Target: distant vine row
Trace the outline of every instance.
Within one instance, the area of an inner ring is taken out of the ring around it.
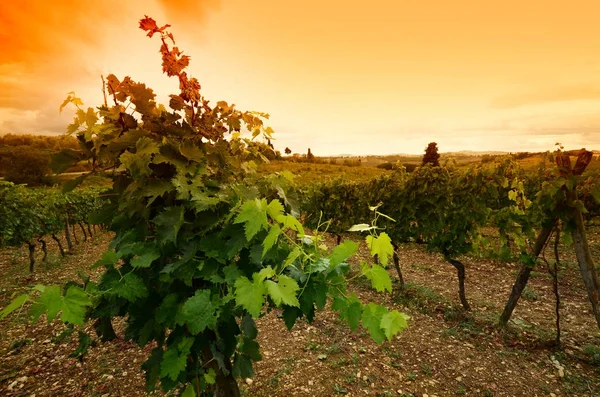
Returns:
[[[73,249],[72,237],[77,240],[77,234],[74,228],[79,227],[84,240],[93,235],[92,229],[89,222],[89,216],[100,208],[99,189],[77,189],[65,194],[56,189],[29,189],[22,185],[15,185],[11,183],[3,182],[0,186],[0,247],[19,247],[24,244],[28,246],[29,252],[29,270],[33,273],[35,264],[35,249],[39,243],[44,254],[42,261],[46,261],[48,253],[47,248],[47,238],[52,238],[57,244],[62,255]],[[68,249],[64,248],[58,235],[64,233]]]

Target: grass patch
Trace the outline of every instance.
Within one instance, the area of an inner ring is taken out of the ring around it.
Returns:
[[[344,357],[342,357],[332,362],[331,365],[332,368],[341,368],[349,364],[349,360]]]
[[[427,363],[421,365],[421,372],[425,375],[431,375],[432,373],[432,371],[431,366]]]
[[[446,306],[450,303],[444,296],[429,288],[410,282],[408,282],[395,298],[395,302],[399,304],[419,311],[425,314],[431,314],[440,306]]]
[[[336,354],[341,352],[341,349],[339,344],[337,343],[335,343],[330,346],[330,347],[326,349],[326,353],[329,354]]]
[[[291,366],[295,359],[293,358],[289,358],[287,359],[286,359],[284,364],[282,368],[271,378],[268,381],[271,386],[277,386],[281,377],[287,374],[290,374],[292,369]]]
[[[11,350],[18,349],[22,347],[30,344],[33,343],[33,340],[28,338],[24,339],[21,339],[14,342],[10,345],[9,350]]]
[[[593,366],[598,367],[600,368],[600,347],[592,345],[586,345],[583,349],[584,352],[588,358],[588,362]]]
[[[411,266],[413,269],[422,271],[431,272],[433,269],[429,266],[425,266],[417,264],[411,264]]]
[[[335,391],[337,395],[343,394],[347,394],[348,392],[348,390],[342,386],[341,386],[336,383],[333,387],[334,393]]]
[[[315,341],[309,341],[309,342],[305,348],[306,351],[317,352],[320,347],[319,343],[318,343]]]
[[[528,301],[536,301],[540,299],[540,293],[532,288],[527,287],[523,290],[522,295],[523,299],[527,300]]]

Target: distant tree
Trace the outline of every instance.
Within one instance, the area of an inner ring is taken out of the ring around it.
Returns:
[[[10,158],[4,157],[2,162],[7,164],[2,164],[6,169],[5,180],[17,184],[26,184],[30,186],[48,185],[52,183],[50,178],[46,175],[50,172],[49,166],[50,158],[48,153],[34,148],[15,148]]]
[[[286,155],[290,155],[292,153],[291,149],[288,148],[290,147],[286,147],[284,151]]]
[[[306,157],[308,161],[313,161],[314,159],[314,155],[312,153],[310,148],[308,148],[308,151]]]
[[[427,163],[434,165],[432,166],[437,167],[440,165],[439,162],[440,154],[439,156],[437,144],[438,143],[432,142],[431,143],[430,142],[425,150],[425,153],[422,160],[422,165],[429,164]]]

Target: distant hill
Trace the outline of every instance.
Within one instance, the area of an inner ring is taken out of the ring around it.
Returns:
[[[463,151],[447,152],[440,152],[441,157],[442,156],[473,156],[494,155],[492,156],[499,155],[504,155],[509,153],[510,152],[500,151],[481,151],[461,150]]]

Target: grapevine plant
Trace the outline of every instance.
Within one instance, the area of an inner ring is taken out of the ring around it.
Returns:
[[[0,314],[2,318],[31,298],[34,320],[45,314],[49,322],[60,316],[64,322],[81,327],[92,318],[98,336],[105,341],[116,337],[111,321],[116,317],[126,317],[126,336],[141,346],[157,343],[144,365],[147,390],[177,391],[186,396],[214,395],[239,396],[237,377],[253,377],[253,362],[261,359],[255,320],[267,310],[278,308],[289,330],[300,317],[312,322],[316,311],[324,308],[328,299],[353,331],[363,326],[378,344],[390,339],[407,326],[407,315],[372,303],[364,304],[347,289],[348,259],[357,251],[358,243],[349,240],[330,250],[323,244],[323,232],[308,234],[294,215],[285,191],[287,180],[285,173],[261,179],[255,171],[264,157],[249,144],[256,137],[272,138],[273,130],[262,123],[269,114],[240,111],[223,100],[212,105],[200,93],[200,83],[185,72],[191,59],[175,46],[173,35],[147,16],[139,24],[149,37],[160,36],[163,72],[179,81],[180,94],[170,95],[169,109],[155,102],[153,90],[127,77],[120,81],[115,75],[107,75],[105,105],[84,110],[82,101],[71,92],[60,109],[72,103],[78,110],[67,132],[76,134],[82,146],[82,151],[63,151],[52,162],[57,171],[83,159],[91,159],[94,170],[113,171],[114,183],[101,210],[93,217],[97,222],[108,223],[115,235],[108,249],[94,266],[105,268],[98,282],[70,283],[65,286],[38,286],[29,294],[20,296]],[[363,263],[355,277],[367,277],[377,291],[392,291],[389,275],[384,268],[392,251],[388,235],[372,230],[366,241],[382,265]],[[81,330],[79,334],[82,355],[91,338]],[[247,128],[253,139],[242,136],[242,126]]]

